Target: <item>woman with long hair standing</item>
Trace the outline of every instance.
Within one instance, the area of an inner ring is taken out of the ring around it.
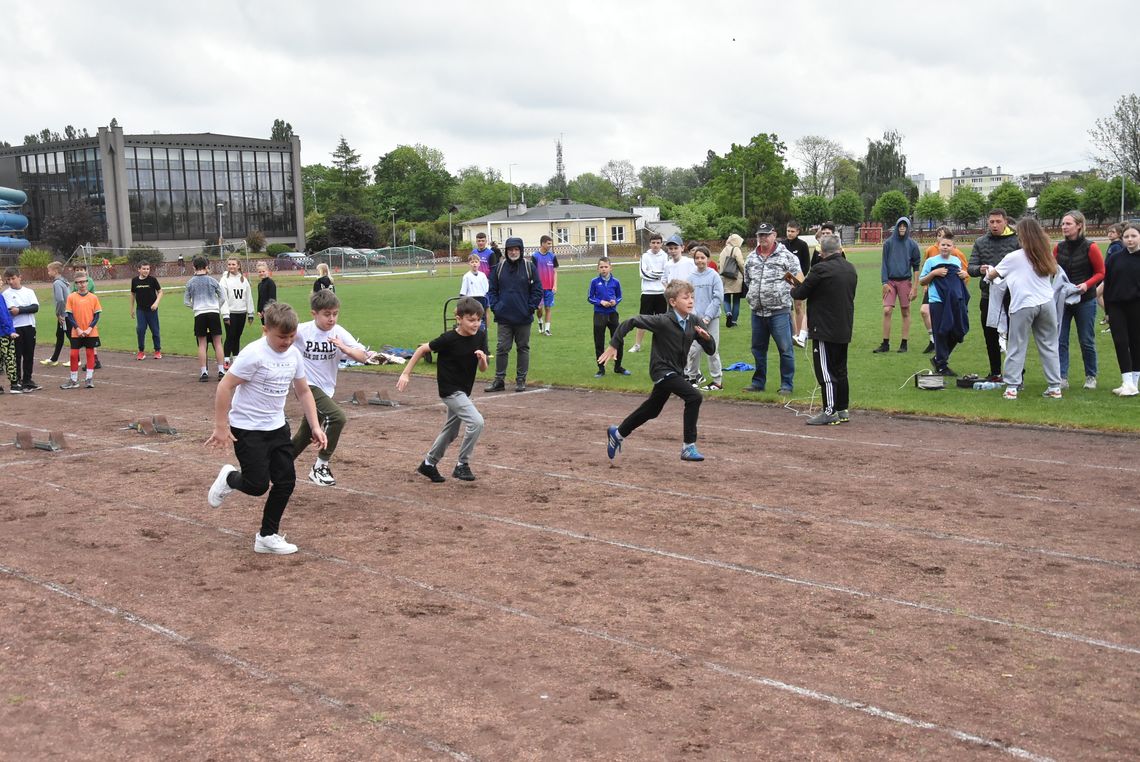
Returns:
[[[1052,250],[1058,264],[1071,282],[1079,288],[1081,293],[1080,301],[1074,305],[1065,305],[1061,319],[1059,342],[1060,364],[1063,388],[1068,385],[1070,324],[1075,318],[1085,374],[1084,389],[1095,389],[1097,384],[1096,315],[1096,287],[1104,279],[1104,261],[1098,245],[1085,237],[1085,217],[1079,210],[1071,210],[1062,217],[1061,229],[1064,237]]]
[[[1140,393],[1137,385],[1140,378],[1140,225],[1129,223],[1124,226],[1121,238],[1124,249],[1110,257],[1106,265],[1103,296],[1112,331],[1112,338],[1122,376],[1122,385],[1112,391],[1119,396],[1135,396]]]
[[[240,261],[235,257],[231,257],[226,260],[226,269],[219,281],[222,288],[225,303],[222,315],[225,326],[224,352],[225,358],[224,367],[227,371],[233,359],[239,354],[241,347],[241,339],[247,320],[251,322],[253,315],[250,283],[243,272]]]
[[[1059,268],[1051,249],[1049,238],[1035,218],[1024,218],[1015,226],[1021,248],[1009,253],[994,267],[982,265],[981,270],[987,280],[992,281],[998,277],[1003,278],[1010,296],[1006,359],[1003,368],[1003,379],[1006,387],[1004,399],[1016,399],[1022,382],[1030,331],[1034,336],[1047,384],[1044,397],[1057,399],[1062,398],[1058,343],[1057,315],[1052,280]]]

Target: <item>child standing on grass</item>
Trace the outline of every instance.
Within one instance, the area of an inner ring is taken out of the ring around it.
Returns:
[[[250,284],[241,268],[240,261],[232,257],[226,260],[226,271],[218,282],[222,288],[225,304],[223,312],[223,321],[225,325],[225,337],[224,344],[225,368],[228,369],[233,358],[237,356],[241,348],[241,337],[247,321],[252,323]]]
[[[48,273],[52,280],[52,287],[56,321],[55,345],[52,357],[39,361],[42,366],[58,366],[60,357],[67,334],[65,315],[67,298],[71,292],[71,286],[62,274],[64,267],[63,262],[54,261],[48,264]]]
[[[340,361],[345,356],[364,364],[369,358],[369,354],[363,345],[338,323],[340,301],[334,292],[327,289],[310,294],[310,307],[313,320],[298,325],[295,344],[304,359],[304,369],[320,420],[324,425],[328,445],[319,451],[317,458],[308,475],[309,481],[320,486],[332,486],[337,484],[328,465],[347,420],[346,412],[333,400]],[[306,420],[302,420],[292,441],[295,460],[308,445],[312,435]]]
[[[3,292],[4,306],[8,311],[17,336],[14,343],[15,362],[18,382],[12,381],[11,392],[16,393],[29,393],[37,390],[41,387],[32,380],[36,339],[36,329],[35,314],[39,309],[38,299],[32,289],[23,286],[20,270],[15,267],[8,267],[3,274],[9,287]]]
[[[284,414],[286,399],[291,387],[300,402],[314,443],[323,448],[327,446],[326,436],[318,421],[316,406],[305,375],[303,357],[294,345],[298,324],[297,315],[289,304],[275,303],[264,310],[263,337],[248,345],[218,386],[215,399],[215,421],[213,431],[205,445],[223,447],[232,442],[240,470],[229,464],[223,465],[208,492],[208,503],[216,509],[235,490],[254,496],[268,494],[263,510],[261,526],[254,542],[254,552],[289,555],[299,550],[279,533],[281,519],[295,486],[294,456],[289,427]]]
[[[470,468],[470,459],[484,426],[484,419],[472,402],[471,395],[477,371],[487,371],[486,338],[480,326],[484,313],[483,307],[472,297],[464,297],[456,304],[456,326],[428,343],[418,347],[397,381],[397,389],[404,392],[411,381],[411,372],[417,362],[430,351],[436,353],[437,381],[439,395],[448,412],[444,426],[424,459],[417,468],[418,473],[437,483],[445,481],[437,466],[451,443],[458,437],[460,425],[466,424],[465,435],[452,476],[463,481],[474,481],[475,477]]]
[[[643,424],[659,415],[670,395],[675,394],[684,400],[682,461],[704,461],[704,456],[696,449],[697,422],[703,395],[684,378],[684,370],[690,347],[695,339],[710,356],[717,350],[715,342],[693,314],[694,298],[692,285],[686,281],[671,281],[666,287],[664,295],[669,307],[668,313],[657,315],[639,315],[622,322],[608,348],[597,358],[600,365],[616,357],[626,334],[635,327],[654,333],[650,359],[650,372],[654,386],[647,400],[618,426],[609,426],[607,432],[607,453],[611,462],[620,450],[623,440]]]
[[[192,261],[195,273],[187,282],[184,294],[184,304],[194,311],[194,334],[197,340],[200,369],[199,382],[209,381],[207,361],[207,341],[212,342],[220,381],[224,376],[222,338],[222,311],[225,305],[224,297],[220,284],[208,275],[208,261],[205,256],[198,255]]]
[[[160,329],[158,307],[163,295],[161,287],[157,279],[151,275],[151,262],[143,261],[138,264],[138,276],[132,279],[130,287],[130,310],[132,317],[136,317],[136,329],[138,350],[136,360],[145,360],[145,338],[148,327],[151,333],[155,359],[162,359]]]
[[[85,276],[80,276],[75,281],[76,291],[68,296],[66,304],[65,318],[70,334],[70,379],[59,387],[65,390],[79,388],[78,377],[80,350],[86,350],[85,388],[94,389],[93,375],[95,368],[95,358],[94,353],[99,334],[97,326],[101,313],[101,305],[97,296],[87,290],[87,280]]]
[[[459,296],[475,298],[485,309],[487,305],[487,293],[489,286],[487,275],[482,272],[481,267],[482,261],[478,255],[472,254],[468,257],[469,271],[462,276]]]
[[[551,336],[551,315],[554,305],[557,290],[559,262],[556,255],[552,250],[553,240],[548,234],[540,237],[540,249],[532,254],[532,259],[539,276],[543,292],[542,301],[537,310],[538,318],[538,331],[540,335]]]
[[[264,324],[263,312],[268,305],[277,301],[277,290],[275,281],[270,277],[268,264],[261,262],[257,265],[257,271],[259,278],[256,311],[263,326]]]
[[[621,284],[612,274],[612,264],[608,257],[599,257],[597,265],[599,275],[590,282],[587,300],[594,305],[593,326],[595,358],[604,352],[606,331],[609,330],[611,340],[615,336],[619,323],[617,306],[622,300]],[[631,373],[622,366],[622,350],[620,345],[615,355],[614,374],[627,376]],[[598,363],[595,379],[605,376],[605,363]]]
[[[697,270],[686,279],[694,287],[694,313],[699,325],[709,333],[715,343],[719,344],[720,315],[724,299],[723,284],[719,274],[709,266],[711,253],[707,247],[699,245],[693,248],[693,259]],[[695,385],[699,385],[703,391],[718,391],[723,389],[723,376],[721,360],[718,351],[710,353],[708,363],[710,377],[701,385],[701,348],[699,344],[695,344],[690,347],[685,372],[687,379]]]
[[[950,377],[956,375],[947,364],[953,350],[964,338],[968,330],[968,316],[966,309],[969,297],[964,284],[968,279],[968,273],[954,253],[954,234],[944,227],[938,242],[939,255],[927,259],[922,267],[919,282],[926,287],[934,284],[929,290],[929,307],[935,348],[933,361],[934,371]]]

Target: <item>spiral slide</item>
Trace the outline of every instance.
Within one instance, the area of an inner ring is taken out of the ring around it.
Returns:
[[[13,251],[21,251],[29,247],[30,243],[26,238],[18,237],[13,235],[25,231],[28,224],[28,218],[18,212],[19,208],[28,201],[26,194],[22,191],[4,187],[0,187],[0,252]]]

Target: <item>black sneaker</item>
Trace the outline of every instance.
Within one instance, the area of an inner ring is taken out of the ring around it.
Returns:
[[[417,473],[418,473],[428,478],[434,483],[441,483],[445,481],[445,477],[442,476],[435,465],[429,465],[425,462],[421,462],[417,468]]]
[[[42,388],[42,387],[31,380],[22,382],[22,386],[24,393],[30,393],[38,390]]]
[[[484,392],[487,393],[500,392],[505,391],[505,385],[504,381],[500,379],[496,379],[484,388]]]
[[[93,379],[89,378],[85,380],[84,387],[88,389],[92,389],[95,388],[95,383],[94,385]]]
[[[884,342],[877,347],[877,348],[873,350],[873,353],[885,353],[890,351],[888,342]]]
[[[217,378],[220,382],[224,378],[226,374],[224,370],[219,370],[217,374]]]
[[[526,384],[525,380],[518,380],[516,384],[514,391],[517,392],[522,392],[526,390]]]
[[[452,474],[454,478],[465,481],[474,481],[476,478],[470,469],[469,465],[465,463],[457,463]]]
[[[850,415],[847,409],[837,411],[837,414],[840,424],[849,423],[850,421]]]
[[[205,383],[209,381],[209,375],[206,373],[202,373],[199,378],[199,382],[201,382]]]
[[[896,353],[908,353],[908,346],[906,342],[902,342]]]
[[[100,370],[102,367],[101,362],[97,356],[96,359],[94,367],[95,370]]]
[[[927,346],[923,351],[924,354],[930,354],[934,352],[935,348],[933,341],[929,341]]]
[[[12,383],[9,391],[13,394],[21,394],[25,392],[22,385],[18,383]]]

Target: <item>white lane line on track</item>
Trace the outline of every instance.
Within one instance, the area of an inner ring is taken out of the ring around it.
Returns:
[[[676,650],[638,641],[604,631],[557,621],[524,609],[401,575],[386,573],[359,562],[306,548],[306,554],[333,564],[471,605],[530,621],[548,629],[573,633],[583,637],[621,646],[677,662],[696,663],[711,672],[788,693],[811,701],[829,704],[916,729],[933,731],[963,742],[1003,752],[1017,758],[1043,762],[1052,762],[1050,757],[1036,754],[1025,749],[958,729],[918,719],[870,704],[755,674],[710,660],[696,658]],[[188,517],[128,502],[131,507],[204,529],[214,530],[231,536],[244,537],[243,533]]]
[[[259,681],[283,686],[292,694],[312,700],[326,707],[353,715],[359,714],[349,702],[332,696],[321,687],[302,681],[290,679],[271,670],[190,637],[117,606],[85,595],[60,584],[0,563],[0,573],[56,594],[157,635],[178,646],[218,663],[235,669]],[[378,726],[413,739],[429,750],[447,755],[455,760],[472,761],[473,757],[406,724],[387,720]],[[358,715],[361,721],[367,718],[363,715]]]

